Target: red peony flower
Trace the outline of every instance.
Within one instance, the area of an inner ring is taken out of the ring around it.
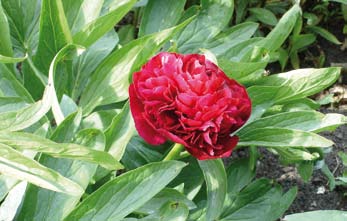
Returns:
[[[163,144],[167,139],[184,145],[188,152],[200,160],[211,159],[230,156],[233,148],[237,145],[238,136],[229,136],[244,124],[249,118],[251,111],[251,102],[244,87],[226,76],[224,72],[202,55],[194,54],[185,55],[164,52],[155,56],[142,67],[141,71],[134,73],[133,82],[129,87],[130,101],[130,106],[138,133],[145,141],[153,145]]]

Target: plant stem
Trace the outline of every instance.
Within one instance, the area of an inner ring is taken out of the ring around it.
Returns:
[[[163,161],[174,160],[179,158],[180,156],[181,151],[185,148],[184,147],[182,144],[177,143],[175,144],[174,145],[170,151],[163,160]]]

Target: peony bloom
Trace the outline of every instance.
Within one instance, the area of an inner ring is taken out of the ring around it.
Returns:
[[[244,124],[249,118],[251,111],[251,102],[244,87],[226,76],[222,70],[202,55],[194,54],[184,55],[164,52],[155,56],[143,66],[141,70],[133,74],[133,82],[129,87],[131,113],[134,119],[136,128],[140,136],[147,142],[153,145],[158,145],[163,143],[168,139],[174,142],[184,145],[188,152],[200,160],[211,159],[230,156],[233,148],[237,145],[238,136],[229,136]]]

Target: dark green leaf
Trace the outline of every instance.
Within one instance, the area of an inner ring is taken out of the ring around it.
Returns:
[[[167,1],[157,0],[149,0],[145,8],[144,12],[139,29],[139,36],[142,36],[154,33],[171,27],[175,25],[179,20],[183,12],[186,0]]]
[[[278,21],[275,15],[269,10],[265,8],[251,8],[249,9],[248,9],[251,13],[253,15],[260,21],[265,24],[272,26],[275,26],[278,22]]]
[[[320,35],[320,36],[333,43],[338,45],[341,44],[342,44],[334,35],[327,30],[323,28],[316,26],[311,26],[307,27],[307,29],[315,33]]]
[[[73,221],[78,220],[106,220],[110,218],[113,220],[120,220],[144,204],[154,196],[170,182],[181,170],[185,165],[184,163],[175,161],[166,161],[164,162],[148,164],[147,165],[123,174],[108,182],[88,197],[76,208],[72,212],[65,220]]]

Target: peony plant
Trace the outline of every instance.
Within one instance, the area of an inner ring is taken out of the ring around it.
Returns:
[[[347,122],[345,116],[338,114],[323,114],[317,111],[321,105],[310,97],[333,84],[339,78],[340,68],[300,69],[278,74],[266,72],[268,64],[279,60],[280,49],[290,34],[301,27],[296,21],[303,15],[299,3],[295,2],[265,37],[254,37],[260,25],[249,21],[233,26],[228,25],[233,18],[234,0],[168,1],[104,0],[0,0],[0,220],[98,220],[119,220],[128,221],[163,220],[167,221],[192,220],[274,221],[281,218],[296,197],[297,187],[284,192],[279,184],[265,178],[256,178],[257,147],[263,147],[279,156],[282,163],[296,165],[304,181],[309,179],[315,165],[324,165],[324,149],[332,146],[333,142],[316,133],[333,129]],[[285,216],[284,220],[293,220],[297,217],[322,218],[329,212],[340,217],[347,215],[344,211],[319,211],[314,213]],[[224,164],[221,158],[227,158],[240,148],[248,152],[247,158],[231,159],[231,165]],[[125,25],[120,21],[133,15],[134,22]]]

